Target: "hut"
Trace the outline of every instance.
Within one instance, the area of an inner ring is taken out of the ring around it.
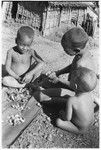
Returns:
[[[2,6],[3,14],[3,20],[9,21],[13,19],[16,22],[23,24],[27,24],[37,29],[41,32],[43,36],[49,35],[50,33],[54,32],[56,28],[61,26],[64,23],[68,25],[69,24],[71,24],[71,22],[76,25],[79,24],[81,25],[83,20],[85,17],[87,10],[87,9],[89,6],[93,7],[93,3],[92,2],[88,2],[76,1],[77,2],[69,1],[12,1],[8,2],[3,2]]]
[[[92,9],[93,8],[89,6],[87,9],[87,14],[89,14],[92,19],[93,25],[93,34],[97,33],[96,32],[97,28],[99,21],[98,23],[99,19],[98,21],[99,17],[99,12],[96,12],[99,10],[97,9],[98,10]],[[94,36],[95,35],[93,35],[93,36]]]

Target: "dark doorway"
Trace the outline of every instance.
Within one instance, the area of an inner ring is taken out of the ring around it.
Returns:
[[[18,2],[13,2],[12,4],[12,8],[11,12],[13,20],[14,19],[16,19],[16,15],[18,7]]]

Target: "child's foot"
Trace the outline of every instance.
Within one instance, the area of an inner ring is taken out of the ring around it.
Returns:
[[[21,89],[22,88],[25,87],[26,83],[22,83],[24,84],[20,84]]]
[[[16,88],[22,88],[27,84],[25,83],[21,84],[14,78],[10,76],[6,76],[8,77],[3,78],[2,84],[7,87]]]

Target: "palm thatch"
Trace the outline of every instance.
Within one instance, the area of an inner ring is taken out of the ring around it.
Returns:
[[[95,5],[91,2],[87,2],[77,1],[53,1],[51,2],[50,0],[49,4],[52,6],[60,6],[64,7],[77,8],[85,8],[89,6],[95,7],[93,6]]]

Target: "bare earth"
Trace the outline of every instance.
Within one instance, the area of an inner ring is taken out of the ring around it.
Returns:
[[[94,124],[90,127],[85,135],[75,135],[75,134],[64,131],[55,127],[53,123],[51,122],[53,118],[52,114],[56,115],[55,109],[54,106],[41,105],[41,112],[31,123],[18,138],[10,147],[13,148],[98,148],[99,146],[99,113],[98,111],[95,115],[95,120]],[[57,70],[62,68],[70,64],[73,58],[72,58],[65,53],[60,43],[61,39],[62,36],[66,29],[64,25],[61,29],[57,29],[55,33],[50,35],[47,39],[42,37],[36,32],[35,40],[33,46],[33,47],[37,52],[49,66],[51,70]],[[10,25],[7,24],[3,24],[2,29],[2,65],[3,63],[4,65],[6,56],[7,50],[15,45],[15,41],[16,33],[18,29],[21,25],[12,24]],[[94,39],[90,38],[88,46],[88,48],[91,53],[95,63],[96,68],[95,70],[98,74],[99,72],[99,43],[99,33],[97,29],[96,35],[95,33]],[[94,95],[98,98],[99,95],[98,90],[98,86],[94,91]]]

